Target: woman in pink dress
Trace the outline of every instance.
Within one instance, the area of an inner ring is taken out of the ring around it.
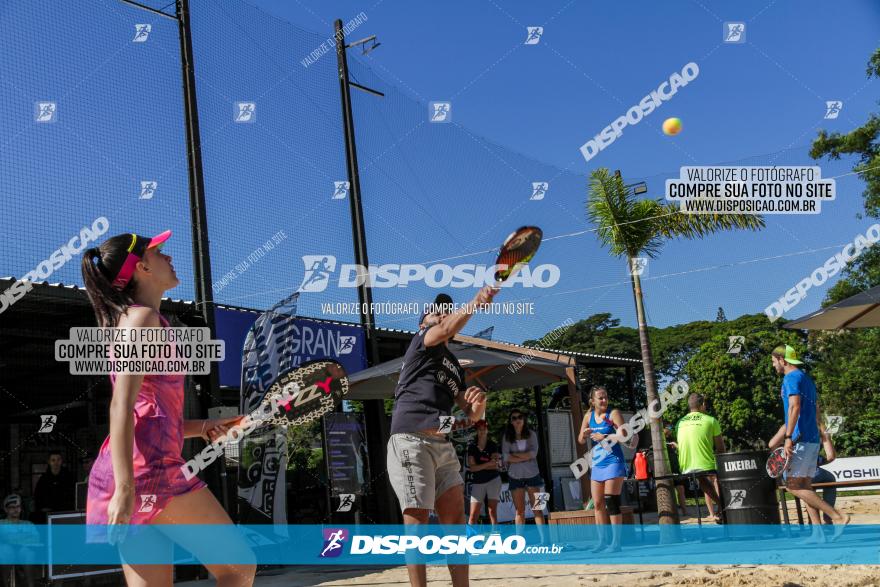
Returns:
[[[226,512],[203,482],[195,476],[187,481],[181,469],[183,440],[192,437],[212,438],[224,433],[232,420],[183,420],[184,375],[158,375],[112,374],[113,392],[110,408],[110,433],[102,446],[90,472],[86,522],[91,525],[149,524],[160,531],[163,524],[233,524]],[[147,327],[168,327],[168,321],[158,312],[163,293],[179,284],[170,256],[161,252],[162,246],[172,234],[167,230],[153,239],[133,234],[118,235],[85,252],[82,264],[83,277],[99,326],[124,328]],[[172,586],[172,565],[122,564],[128,587]],[[254,564],[215,564],[206,566],[217,579],[217,585],[224,587],[253,585]],[[241,541],[241,552],[251,552],[236,531],[224,532],[218,528],[217,539]],[[211,543],[180,544],[197,557],[210,552]]]

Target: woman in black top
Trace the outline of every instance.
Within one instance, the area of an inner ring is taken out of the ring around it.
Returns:
[[[468,470],[471,475],[470,505],[469,524],[474,525],[478,523],[484,500],[488,499],[488,512],[493,531],[497,524],[497,508],[500,496],[501,487],[500,466],[501,453],[498,445],[488,437],[488,426],[486,420],[479,420],[475,425],[477,436],[467,447],[467,454]]]

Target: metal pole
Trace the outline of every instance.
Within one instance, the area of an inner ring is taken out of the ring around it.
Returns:
[[[581,427],[584,415],[582,405],[580,383],[577,373],[577,367],[567,367],[565,371],[567,380],[570,400],[571,424],[577,458],[583,457],[587,452],[586,446],[577,442]],[[585,474],[580,478],[582,503],[586,505],[591,496],[591,485],[589,475]]]
[[[539,452],[538,456],[539,469],[545,482],[545,487],[549,488],[550,498],[546,512],[554,511],[557,507],[556,500],[556,493],[553,489],[552,463],[551,450],[545,417],[547,416],[542,396],[542,386],[538,385],[532,387],[534,407],[536,412],[537,432],[539,440]]]
[[[345,141],[350,204],[355,262],[363,268],[369,268],[360,186],[346,49],[342,19],[337,19],[334,23],[344,136]],[[370,465],[375,464],[375,470],[384,470],[386,456],[385,443],[390,433],[385,413],[383,400],[365,400],[364,406]],[[372,306],[371,286],[365,281],[358,288],[361,324],[364,329],[367,346],[368,365],[379,363],[379,357]],[[396,523],[399,519],[397,514],[399,507],[385,475],[377,477],[372,489],[376,500],[376,514],[378,522]]]
[[[350,186],[349,196],[352,225],[355,262],[363,267],[368,267],[368,260],[357,156],[348,74],[348,68],[342,20],[338,18],[335,22],[335,36],[336,40],[343,124],[346,152],[348,179]],[[374,318],[371,305],[372,299],[370,285],[366,281],[357,287],[360,307],[360,319],[368,339],[373,339]],[[376,358],[374,344],[370,344],[371,361]]]
[[[200,137],[190,21],[189,0],[178,0],[177,5],[182,73],[185,122],[186,129],[190,210],[192,230],[193,262],[195,285],[195,310],[202,318],[209,330],[212,339],[216,338],[216,326],[213,306],[212,283],[203,172],[200,143]],[[200,394],[204,417],[208,407],[212,406],[215,394],[219,389],[219,363],[211,362],[210,375],[197,378],[199,388],[204,392]],[[224,457],[220,462],[220,480],[224,510],[229,511],[229,499],[226,481],[226,463]]]

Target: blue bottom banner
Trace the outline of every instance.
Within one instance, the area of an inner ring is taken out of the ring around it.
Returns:
[[[629,525],[617,526],[578,525],[512,526],[487,527],[436,525],[289,525],[161,525],[97,526],[75,525],[41,526],[24,523],[0,525],[0,565],[25,564],[167,564],[184,561],[207,563],[307,565],[395,565],[408,563],[451,564],[717,564],[880,564],[880,525],[860,525],[812,527],[761,525],[714,526]]]

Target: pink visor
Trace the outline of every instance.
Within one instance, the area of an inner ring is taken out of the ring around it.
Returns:
[[[124,289],[131,279],[134,274],[137,263],[141,261],[149,248],[160,247],[169,239],[172,233],[169,229],[150,239],[136,234],[131,234],[132,239],[128,249],[128,254],[119,270],[118,270],[112,283],[112,287],[119,290]]]

